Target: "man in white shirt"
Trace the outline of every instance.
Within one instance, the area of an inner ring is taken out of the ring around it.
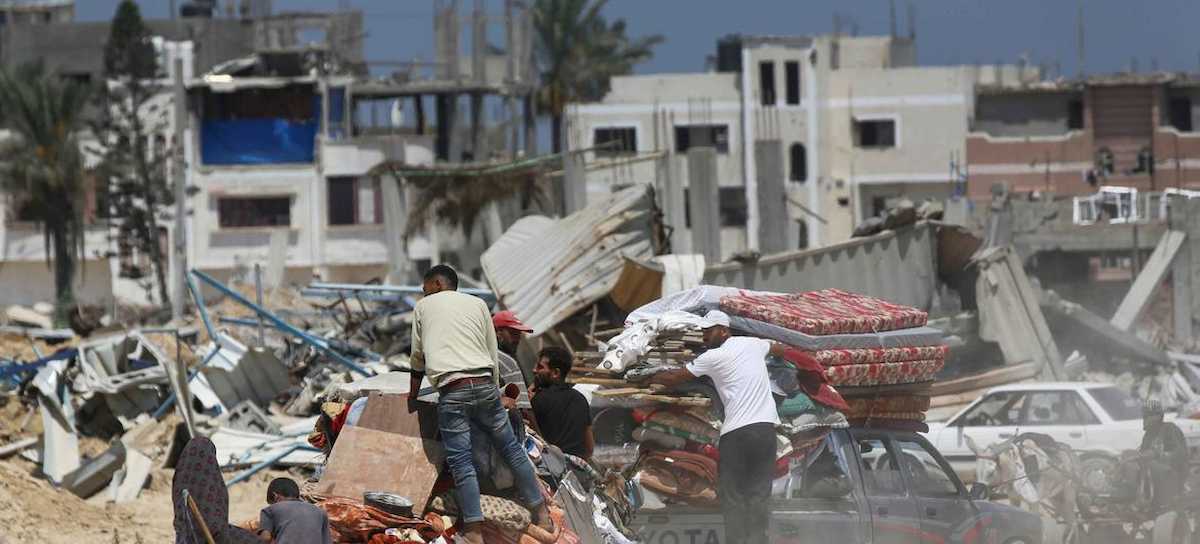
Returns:
[[[488,437],[512,470],[520,498],[530,510],[537,525],[552,532],[553,526],[531,463],[522,445],[518,443],[506,412],[501,404],[498,386],[497,341],[489,310],[483,300],[457,291],[458,279],[456,272],[447,265],[437,265],[425,274],[423,285],[424,296],[415,306],[413,316],[409,410],[415,410],[414,400],[426,375],[438,391],[438,425],[446,455],[455,483],[464,529],[462,535],[469,544],[482,543],[480,489],[472,452],[472,426]]]
[[[724,406],[725,417],[721,428],[718,493],[725,520],[726,542],[731,544],[744,543],[768,543],[766,532],[769,522],[769,501],[777,453],[775,426],[779,420],[772,393],[766,362],[767,355],[781,356],[785,346],[761,339],[731,336],[729,316],[715,309],[704,317],[704,341],[709,349],[684,368],[667,371],[657,375],[649,381],[669,386],[706,376],[711,379]]]

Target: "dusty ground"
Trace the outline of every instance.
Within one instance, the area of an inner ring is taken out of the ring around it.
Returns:
[[[58,544],[72,544],[80,542],[111,543],[161,543],[174,541],[173,518],[170,490],[173,471],[164,469],[154,472],[148,487],[135,502],[119,505],[98,503],[83,500],[67,492],[54,489],[48,482],[30,475],[36,468],[33,464],[20,460],[0,461],[0,540],[6,544],[31,543]],[[230,489],[231,520],[235,523],[256,518],[265,501],[266,487],[271,479],[286,474],[278,472],[264,472]]]

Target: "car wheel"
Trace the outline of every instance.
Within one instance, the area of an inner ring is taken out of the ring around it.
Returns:
[[[1092,495],[1109,496],[1113,494],[1115,490],[1113,483],[1118,475],[1118,461],[1110,456],[1094,455],[1081,458],[1079,466],[1082,484],[1081,491]]]
[[[1168,512],[1161,515],[1155,520],[1152,538],[1153,544],[1190,544],[1192,528],[1188,517],[1177,512]]]

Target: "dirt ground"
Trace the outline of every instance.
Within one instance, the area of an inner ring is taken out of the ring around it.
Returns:
[[[147,487],[136,501],[119,505],[85,501],[65,491],[54,489],[47,481],[32,476],[37,466],[23,460],[0,461],[0,544],[32,543],[55,544],[73,544],[78,542],[148,544],[174,541],[171,487],[172,470],[162,469],[154,472]],[[282,472],[262,472],[230,489],[231,520],[234,524],[257,518],[259,510],[265,506],[266,487],[271,479],[287,474]]]

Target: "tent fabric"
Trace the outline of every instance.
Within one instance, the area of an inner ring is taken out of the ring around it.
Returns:
[[[315,158],[315,140],[319,124],[317,120],[296,121],[274,118],[261,119],[205,120],[201,127],[201,154],[203,163],[207,165],[230,165],[312,163]]]

